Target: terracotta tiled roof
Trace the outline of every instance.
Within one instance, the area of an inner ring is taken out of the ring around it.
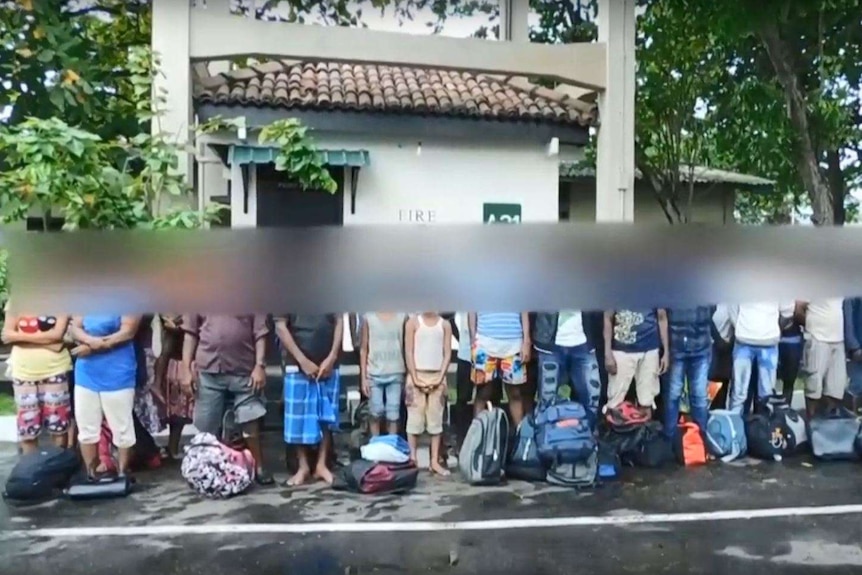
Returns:
[[[503,77],[454,71],[387,66],[332,63],[308,63],[272,61],[212,76],[196,67],[195,96],[197,104],[234,105],[322,111],[331,110],[407,114],[440,117],[463,117],[502,121],[527,121],[582,126],[594,125],[597,115],[595,103],[587,95],[581,99],[533,84],[520,77]]]

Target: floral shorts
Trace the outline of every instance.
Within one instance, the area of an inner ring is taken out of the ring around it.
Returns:
[[[38,381],[33,381],[13,379],[13,387],[14,397],[17,409],[17,425],[19,438],[25,440],[37,438],[44,427],[51,435],[62,435],[68,431],[72,414],[70,404],[70,398],[68,374],[64,373]]]
[[[492,381],[496,378],[500,378],[504,384],[513,385],[521,385],[526,383],[526,370],[520,354],[504,357],[493,357],[480,347],[475,347],[472,351],[472,363],[471,380],[476,385],[482,385]]]

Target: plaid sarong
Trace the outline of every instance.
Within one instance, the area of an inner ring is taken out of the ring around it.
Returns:
[[[303,445],[316,445],[321,441],[323,428],[335,430],[338,428],[338,406],[340,386],[340,374],[336,368],[328,379],[317,381],[311,380],[302,372],[286,373],[284,377],[284,440],[286,444]]]

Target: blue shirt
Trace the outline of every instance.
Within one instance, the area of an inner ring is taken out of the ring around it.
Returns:
[[[498,340],[510,341],[523,339],[523,329],[520,313],[479,313],[477,316],[477,333],[482,336]]]
[[[658,327],[657,314],[655,309],[642,310],[619,310],[615,312],[612,350],[633,353],[641,353],[661,348]]]
[[[96,392],[110,392],[136,388],[137,360],[133,342],[129,341],[121,345],[106,351],[96,352],[84,357],[79,358],[75,363],[75,385]],[[83,317],[83,328],[86,333],[95,337],[107,336],[117,332],[120,328],[121,322],[121,316],[110,316],[95,315]]]

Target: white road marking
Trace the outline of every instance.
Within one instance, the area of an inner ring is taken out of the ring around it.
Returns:
[[[0,531],[0,539],[27,538],[64,538],[115,537],[214,535],[348,533],[382,533],[538,529],[545,528],[618,526],[780,518],[862,514],[862,504],[809,507],[796,507],[757,509],[723,510],[693,513],[641,514],[547,518],[532,518],[446,522],[361,522],[238,524],[176,525],[155,525],[132,527],[122,526],[51,528]]]

